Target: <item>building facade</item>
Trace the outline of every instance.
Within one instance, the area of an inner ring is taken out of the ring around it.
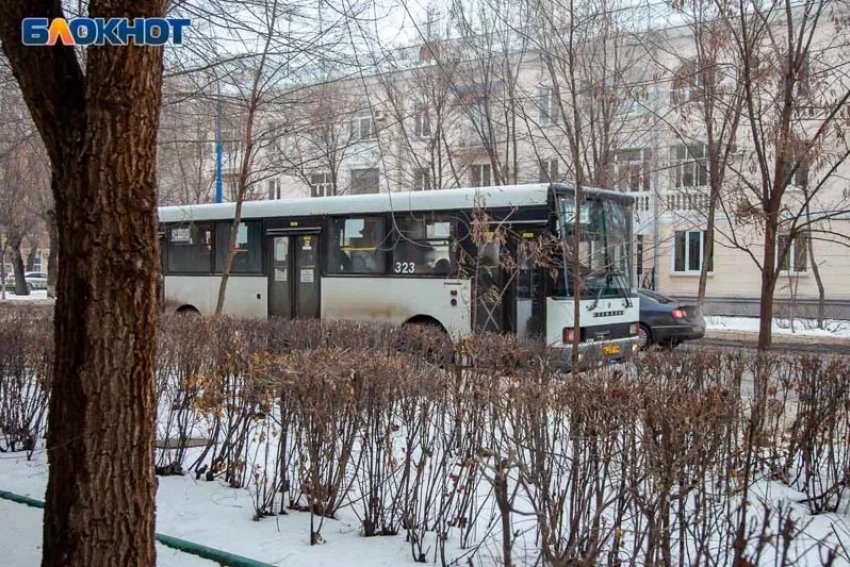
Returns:
[[[257,119],[255,153],[251,159],[248,198],[279,198],[425,190],[544,181],[577,182],[631,192],[637,199],[635,215],[639,233],[635,260],[641,285],[683,298],[696,298],[701,271],[707,261],[706,312],[755,315],[761,294],[765,223],[759,200],[781,199],[777,239],[777,316],[811,316],[820,297],[826,298],[831,316],[850,318],[850,293],[842,284],[850,273],[850,215],[850,167],[842,127],[850,124],[846,100],[848,51],[839,14],[831,13],[817,26],[803,13],[794,30],[811,36],[811,44],[794,54],[779,53],[773,45],[744,52],[716,24],[694,17],[675,28],[647,31],[595,29],[578,42],[567,44],[529,33],[428,43],[395,53],[369,73],[305,86],[275,95]],[[225,199],[234,194],[241,169],[245,127],[238,120],[222,129]],[[202,168],[207,200],[212,192],[210,151]],[[800,139],[796,157],[776,161],[779,151],[791,155],[786,139]],[[791,114],[785,134],[765,134],[770,128],[780,130],[784,110]],[[794,100],[779,104],[768,95],[790,91]],[[713,253],[706,254],[713,215]],[[770,171],[773,163],[784,164],[788,171]],[[706,39],[706,29],[718,35]]]

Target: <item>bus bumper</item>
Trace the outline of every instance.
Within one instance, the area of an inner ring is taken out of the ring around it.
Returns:
[[[639,337],[634,336],[624,338],[593,342],[584,342],[579,345],[578,361],[578,370],[584,370],[601,366],[608,364],[624,362],[639,350]],[[572,345],[568,345],[562,348],[563,353],[561,357],[559,367],[565,370],[572,370]]]

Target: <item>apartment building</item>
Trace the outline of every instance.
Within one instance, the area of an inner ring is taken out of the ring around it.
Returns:
[[[708,215],[714,208],[714,236],[706,283],[707,309],[711,312],[755,314],[761,291],[760,265],[763,259],[764,225],[754,196],[769,183],[784,187],[777,247],[783,250],[775,294],[780,314],[810,315],[823,288],[832,315],[850,317],[850,294],[842,284],[850,274],[850,206],[850,166],[845,161],[847,146],[841,133],[850,116],[841,98],[850,86],[846,81],[848,47],[840,17],[831,11],[811,34],[812,43],[791,75],[793,94],[807,103],[790,105],[793,126],[804,140],[817,140],[779,181],[758,175],[779,149],[753,134],[752,108],[739,107],[734,130],[730,118],[705,120],[709,92],[717,114],[733,101],[763,105],[765,118],[776,111],[763,100],[769,83],[782,75],[782,57],[769,50],[752,53],[747,62],[765,66],[762,90],[734,98],[744,60],[729,55],[734,47],[714,48],[710,69],[705,65],[707,44],[697,41],[695,21],[663,30],[604,33],[572,45],[557,44],[541,50],[539,38],[505,36],[481,49],[473,43],[481,38],[431,42],[395,53],[371,72],[295,89],[263,112],[261,147],[252,166],[252,198],[278,198],[421,190],[449,190],[454,187],[549,181],[574,182],[580,171],[586,184],[628,191],[637,196],[636,225],[640,229],[635,259],[641,284],[679,297],[696,297],[707,244]],[[238,174],[242,146],[237,127],[224,145],[224,183],[232,185]],[[711,140],[727,148],[723,178],[712,197]],[[830,135],[815,135],[827,120]],[[776,126],[763,117],[754,127]],[[725,130],[707,135],[707,125]],[[565,49],[576,56],[566,65]]]

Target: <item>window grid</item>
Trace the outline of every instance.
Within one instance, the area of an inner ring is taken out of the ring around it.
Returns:
[[[706,241],[706,231],[698,230],[692,230],[688,231],[675,231],[674,236],[673,267],[673,273],[693,274],[701,272],[704,252],[704,248]],[[708,272],[713,272],[714,268],[713,263],[713,250],[708,259]]]
[[[620,151],[617,156],[617,171],[618,187],[623,190],[627,190],[632,192],[649,191],[651,180],[650,150],[645,148],[639,148]]]
[[[554,88],[546,86],[539,87],[538,95],[539,121],[541,125],[549,125],[554,123],[557,119],[558,110],[555,98]]]
[[[479,164],[477,165],[472,165],[470,169],[471,181],[471,186],[476,187],[483,187],[491,185],[491,164]]]
[[[310,188],[312,197],[317,197],[334,196],[336,193],[332,175],[328,172],[313,173],[310,178]]]
[[[548,159],[546,160],[542,160],[539,165],[539,182],[544,183],[550,183],[559,181],[558,164],[558,159]]]
[[[707,148],[702,142],[694,144],[675,146],[671,148],[671,166],[674,186],[678,188],[685,187],[702,187],[708,185]]]
[[[776,240],[776,258],[778,260],[783,249],[787,249],[779,270],[786,273],[795,274],[808,273],[808,242],[806,236],[799,235],[792,239],[788,234],[779,234]]]

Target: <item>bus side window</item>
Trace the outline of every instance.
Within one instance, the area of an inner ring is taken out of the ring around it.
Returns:
[[[331,239],[330,264],[336,273],[366,274],[377,273],[385,273],[385,255],[381,247],[385,236],[384,218],[380,217],[356,217],[358,218],[335,219],[333,225],[334,234]]]
[[[395,220],[398,231],[395,238],[395,245],[393,249],[393,263],[392,267],[395,274],[431,274],[448,275],[454,270],[453,237],[453,226],[451,221],[442,219],[436,219],[430,216],[400,216]]]
[[[166,266],[169,273],[200,273],[209,274],[212,270],[213,223],[194,223],[185,225],[171,226],[167,228],[166,236],[168,240]]]

